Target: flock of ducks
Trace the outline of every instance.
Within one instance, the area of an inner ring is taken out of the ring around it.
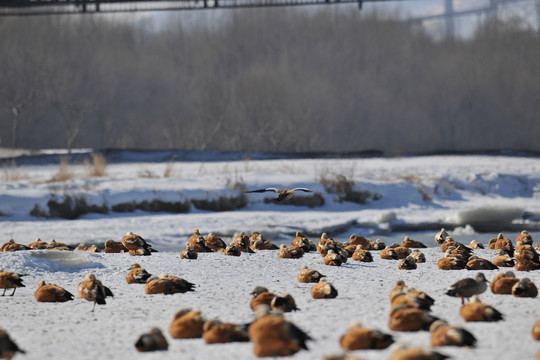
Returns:
[[[175,314],[169,327],[169,333],[173,339],[202,338],[206,344],[250,341],[254,343],[253,352],[256,357],[277,356],[288,356],[307,348],[307,342],[313,340],[307,333],[285,318],[284,313],[299,310],[291,294],[275,294],[260,285],[253,290],[249,304],[256,318],[249,324],[224,323],[216,319],[205,319],[199,311],[184,308]],[[373,241],[354,233],[347,242],[341,243],[323,233],[316,244],[298,231],[290,246],[282,245],[278,248],[257,231],[248,236],[241,231],[228,245],[217,235],[210,233],[205,237],[195,228],[180,255],[181,259],[197,259],[199,252],[221,252],[231,257],[263,250],[275,250],[278,258],[298,259],[308,252],[318,252],[322,258],[321,265],[340,266],[348,261],[373,262],[372,251],[378,251],[380,259],[397,261],[399,270],[413,270],[427,259],[421,250],[425,245],[406,236],[401,243],[387,246],[380,240]],[[475,347],[476,337],[464,328],[454,326],[430,313],[435,300],[427,294],[409,286],[399,280],[390,292],[390,311],[388,317],[388,328],[393,331],[430,331],[432,347],[458,346]],[[473,270],[494,270],[500,267],[514,267],[518,272],[540,269],[539,256],[532,244],[532,238],[524,229],[515,240],[516,246],[501,234],[489,241],[488,248],[496,250],[497,255],[492,261],[474,256],[474,250],[483,246],[474,241],[468,246],[455,241],[442,229],[435,236],[435,241],[441,246],[442,258],[436,263],[440,270],[468,269]],[[443,359],[448,357],[433,350],[395,344],[393,336],[364,326],[358,322],[351,322],[348,331],[338,340],[345,351],[363,349],[383,349],[392,346],[392,359]],[[446,295],[461,298],[460,316],[466,321],[503,321],[503,314],[488,304],[482,303],[478,296],[488,289],[488,281],[481,271],[473,277],[461,279],[447,288]],[[137,263],[132,263],[126,277],[127,284],[144,284],[145,294],[171,294],[195,291],[195,284],[174,275],[164,274],[153,276]],[[494,276],[489,286],[493,294],[511,294],[516,297],[536,297],[539,291],[529,278],[518,279],[512,271],[501,271]],[[301,283],[313,283],[310,294],[313,299],[330,299],[338,297],[338,290],[319,271],[303,265],[296,278]],[[129,232],[118,242],[109,239],[105,244],[105,252],[126,252],[134,256],[149,256],[155,251],[141,236]],[[113,292],[90,272],[80,283],[77,290],[77,296],[93,303],[92,313],[96,304],[105,305],[107,296],[113,297]],[[75,299],[73,294],[57,285],[40,280],[34,298],[39,302],[65,302]],[[160,328],[153,328],[135,341],[135,348],[139,351],[168,350],[168,343]],[[37,249],[60,250],[71,250],[70,246],[51,240],[48,244],[38,239],[29,245],[17,244],[11,239],[1,246],[2,251],[13,251]],[[0,288],[4,289],[2,296],[11,288],[13,297],[17,288],[24,287],[22,275],[7,271],[0,271]],[[18,352],[22,352],[5,331],[0,329],[0,358],[10,359]],[[533,339],[540,340],[540,320],[532,330]],[[81,243],[77,250],[98,251],[97,247],[85,248]],[[341,358],[330,356],[325,359]]]

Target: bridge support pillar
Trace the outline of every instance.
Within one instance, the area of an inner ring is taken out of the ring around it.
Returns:
[[[454,38],[455,33],[454,28],[453,0],[445,0],[445,23],[446,37],[449,38]]]

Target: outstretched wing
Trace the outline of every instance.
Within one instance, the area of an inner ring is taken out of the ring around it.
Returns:
[[[313,190],[305,188],[293,188],[295,189],[290,190],[294,192],[295,191],[312,192],[314,192]]]
[[[263,188],[265,189],[260,189],[245,191],[245,193],[249,193],[264,192],[270,191],[277,192],[277,189],[273,188]]]

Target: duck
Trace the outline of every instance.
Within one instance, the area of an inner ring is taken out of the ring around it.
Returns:
[[[277,295],[271,292],[265,287],[260,286],[256,286],[252,292],[252,297],[250,300],[250,309],[255,310],[257,306],[262,304],[269,305],[273,311],[289,312],[298,310],[294,298],[289,294]]]
[[[517,261],[514,266],[515,270],[518,271],[529,271],[536,270],[540,269],[540,263],[533,261],[529,260],[525,260],[523,261]]]
[[[166,295],[178,293],[183,293],[192,291],[196,291],[194,289],[195,284],[176,276],[166,274],[162,274],[158,277],[153,276],[148,278],[145,286],[145,294],[157,294],[161,293]]]
[[[539,255],[533,247],[529,244],[524,244],[520,241],[517,245],[514,252],[514,256],[517,262],[525,264],[531,264],[535,268],[540,268],[540,262]]]
[[[405,236],[401,243],[402,248],[403,247],[412,248],[427,248],[427,246],[423,243],[421,241],[410,239],[409,236]]]
[[[365,327],[358,321],[352,321],[349,326],[348,332],[341,336],[339,341],[343,349],[350,351],[350,350],[371,349],[384,349],[390,346],[394,341],[393,336],[380,331]]]
[[[462,249],[455,246],[448,246],[443,256],[448,257],[452,257],[457,259],[462,262],[467,263],[467,262],[472,255],[472,254]]]
[[[248,332],[249,339],[254,343],[253,352],[256,357],[283,356],[289,356],[294,354],[303,349],[308,350],[306,342],[313,339],[308,334],[291,322],[285,319],[283,314],[271,314],[269,305],[260,305],[255,309],[256,319],[249,325]]]
[[[492,249],[503,249],[508,255],[512,257],[514,252],[514,247],[512,242],[510,239],[503,237],[505,236],[501,233],[500,232],[494,242],[492,238],[489,243],[487,248]]]
[[[41,238],[37,237],[36,238],[33,242],[28,244],[27,246],[31,249],[46,249],[48,245],[48,243],[46,242],[41,240]]]
[[[484,245],[483,244],[476,240],[471,240],[471,241],[468,247],[471,249],[484,249]]]
[[[443,258],[439,259],[437,263],[437,267],[441,270],[458,270],[465,269],[466,265],[467,264],[463,261],[459,259],[452,256],[446,256],[446,254]]]
[[[203,328],[205,321],[201,315],[201,311],[195,311],[188,308],[184,308],[179,310],[174,314],[173,319],[169,326],[169,333],[173,339],[178,339],[197,338],[201,338],[203,334]]]
[[[137,351],[142,352],[157,351],[161,351],[168,350],[168,343],[166,339],[159,328],[153,327],[150,331],[139,336],[135,343],[135,347]]]
[[[106,240],[104,246],[105,244],[104,252],[107,253],[121,253],[128,252],[128,249],[121,243],[123,242],[118,242],[111,239],[107,239],[109,240]]]
[[[343,258],[332,250],[328,250],[327,254],[323,259],[323,261],[325,265],[336,266],[340,266],[344,263]]]
[[[218,320],[209,320],[204,323],[203,330],[202,338],[206,344],[226,343],[235,342],[246,342],[250,341],[247,331],[247,327],[231,323],[224,323]]]
[[[412,252],[411,248],[401,246],[401,245],[394,243],[389,246],[397,253],[398,257],[398,259],[404,259]]]
[[[414,346],[408,347],[401,344],[394,344],[391,348],[391,355],[387,360],[442,360],[447,359],[450,357],[435,351],[431,349],[422,347]]]
[[[379,239],[374,240],[376,241],[370,241],[370,245],[369,250],[383,250],[385,247],[386,249],[386,244],[381,240]]]
[[[232,256],[236,256],[236,257],[240,256],[242,252],[240,250],[235,244],[236,243],[232,242],[225,248],[224,253],[225,255]]]
[[[271,192],[275,192],[278,196],[272,200],[277,201],[281,201],[285,200],[290,199],[292,198],[295,191],[309,192],[311,193],[315,192],[313,190],[306,188],[281,189],[273,188],[262,188],[264,189],[260,189],[245,191],[245,193],[250,193]]]
[[[407,289],[408,287],[403,280],[397,280],[394,286],[390,292],[390,293],[389,297],[391,301],[397,294],[402,294],[404,289]]]
[[[200,252],[204,252],[204,253],[208,252],[212,252],[214,251],[210,248],[206,246],[206,242],[204,237],[199,235],[194,244],[190,243],[186,246],[192,249],[192,251],[199,253]]]
[[[413,270],[417,269],[417,265],[413,258],[410,256],[408,256],[404,259],[400,260],[400,261],[398,264],[398,269],[403,270]]]
[[[446,295],[457,297],[461,298],[463,305],[465,298],[469,298],[476,294],[477,295],[483,293],[487,288],[487,281],[483,273],[479,273],[473,278],[465,278],[460,280],[456,282],[446,289]]]
[[[151,255],[151,251],[148,249],[142,248],[138,248],[140,249],[132,250],[128,250],[128,254],[132,256],[147,256]]]
[[[96,304],[102,305],[106,304],[105,298],[109,296],[113,297],[114,296],[111,290],[107,287],[103,285],[101,281],[96,278],[95,274],[91,273],[86,275],[84,280],[79,284],[78,289],[78,296],[86,300],[94,303],[92,310],[94,312]]]
[[[75,249],[75,250],[91,252],[100,252],[99,248],[94,244],[89,246],[85,244],[81,243],[80,244],[79,243]]]
[[[122,243],[126,249],[136,251],[140,249],[146,250],[148,252],[153,252],[156,250],[152,249],[151,245],[147,243],[145,239],[144,239],[139,235],[129,231],[122,237],[121,241]]]
[[[183,259],[197,259],[198,257],[198,252],[194,250],[191,246],[192,245],[187,245],[187,247],[180,252],[180,258]]]
[[[321,274],[318,270],[308,268],[306,265],[303,265],[300,272],[297,276],[298,281],[302,283],[316,283],[325,275]]]
[[[424,253],[417,249],[413,249],[410,254],[409,256],[413,258],[413,260],[417,263],[424,263],[426,262],[426,258]]]
[[[72,249],[64,243],[55,242],[57,241],[54,239],[50,239],[49,243],[47,247],[48,250],[55,250],[68,251]]]
[[[215,252],[223,251],[226,247],[226,245],[224,241],[219,236],[214,234],[215,233],[210,232],[205,239],[205,246],[209,248]]]
[[[334,298],[338,297],[338,292],[336,288],[323,277],[319,281],[319,282],[313,285],[310,292],[313,299]]]
[[[316,246],[317,251],[318,251],[321,256],[322,257],[326,256],[328,251],[332,249],[335,253],[339,250],[340,244],[336,241],[331,238],[328,237],[327,233],[323,233],[322,232],[321,237]]]
[[[249,245],[247,246],[251,247],[256,240],[260,234],[262,239],[262,234],[260,232],[256,231],[252,231],[250,236],[249,237]],[[217,321],[219,320],[214,320]]]
[[[506,253],[505,251],[501,249],[497,249],[496,252],[497,256],[493,259],[492,263],[496,266],[501,267],[514,267],[515,263],[515,260],[510,258]]]
[[[300,231],[295,232],[295,237],[291,243],[291,247],[295,248],[299,248],[303,250],[304,252],[308,252],[316,250],[316,246]]]
[[[271,301],[270,305],[272,310],[275,311],[288,312],[295,311],[299,310],[294,299],[290,294],[286,293],[282,295],[276,295]]]
[[[303,250],[294,248],[288,247],[284,244],[281,244],[279,249],[277,252],[277,258],[298,259],[304,256]]]
[[[269,292],[269,291],[266,287],[260,286],[256,286],[251,293],[252,297],[249,304],[251,309],[254,311],[258,305],[265,304],[269,306],[276,295],[273,293]]]
[[[432,323],[439,319],[439,318],[432,315],[427,311],[422,309],[408,307],[405,305],[400,304],[398,305],[392,306],[390,313],[388,324],[389,329],[393,331],[413,331],[428,330]]]
[[[38,289],[36,291],[34,295],[36,301],[41,302],[65,302],[73,300],[74,297],[72,293],[55,284],[46,284],[44,280],[41,280],[38,285]]]
[[[187,245],[189,245],[194,246],[198,241],[199,236],[201,236],[200,232],[198,228],[194,228],[188,239]]]
[[[537,320],[533,327],[531,331],[533,339],[538,340],[540,340],[540,311],[538,314]]]
[[[272,241],[263,239],[263,238],[262,234],[258,234],[252,243],[250,239],[250,243],[251,243],[250,247],[253,251],[266,250],[276,250],[279,248],[274,244],[270,242]]]
[[[148,278],[152,277],[151,276],[144,268],[142,268],[140,264],[136,263],[132,263],[130,266],[129,272],[126,276],[126,282],[129,284],[145,284]]]
[[[505,272],[500,272],[496,274],[490,284],[490,289],[492,293],[497,294],[512,294],[512,288],[515,283],[519,282],[519,279],[515,277],[515,274],[511,271],[507,271]]]
[[[235,236],[234,243],[238,248],[241,252],[251,253],[255,253],[254,252],[249,246],[250,242],[249,241],[249,237],[243,232],[241,232]]]
[[[473,295],[469,303],[461,306],[460,310],[460,314],[463,319],[467,322],[493,322],[503,320],[503,315],[497,310],[491,306],[487,304],[481,302],[478,295]]]
[[[352,255],[352,259],[356,261],[365,262],[373,262],[373,257],[370,251],[365,249],[362,245],[357,245]]]
[[[478,256],[472,255],[474,256],[469,257],[466,267],[467,270],[495,270],[499,268],[487,259],[479,258]]]
[[[434,304],[435,300],[425,293],[409,287],[404,287],[397,290],[392,291],[392,296],[390,302],[392,307],[399,305],[404,305],[409,308],[416,308],[429,311]]]
[[[9,335],[4,329],[0,329],[0,359],[12,359],[17,353],[23,353],[24,355],[25,351],[19,348],[17,344],[13,341]]]
[[[3,252],[11,252],[25,250],[30,250],[31,248],[23,244],[16,243],[12,238],[2,245],[1,250]]]
[[[392,248],[391,247],[387,247],[387,248],[381,250],[379,254],[379,255],[381,259],[390,260],[398,260],[398,255],[396,251]]]
[[[449,235],[446,231],[445,228],[441,228],[441,230],[435,234],[434,240],[439,244],[442,244]]]
[[[512,295],[515,297],[528,297],[535,298],[538,294],[538,290],[535,284],[528,278],[523,278],[513,285],[512,290]]]
[[[363,236],[354,233],[350,235],[349,240],[349,244],[352,245],[356,245],[356,246],[360,245],[365,249],[369,249],[370,245],[370,240],[369,240]]]
[[[533,244],[533,240],[531,235],[529,234],[527,230],[522,230],[520,234],[518,234],[515,240],[516,245],[520,242],[524,244],[528,244],[531,245]]]
[[[22,274],[18,274],[10,271],[4,271],[0,269],[0,288],[4,289],[2,296],[5,296],[6,290],[9,289],[13,289],[13,292],[9,296],[13,296],[17,288],[21,287],[25,287],[22,277],[26,275]]]
[[[452,238],[451,237],[447,237],[442,244],[440,248],[442,252],[446,252],[450,247],[454,247],[453,251],[457,251],[459,253],[468,257],[472,254],[472,250],[465,245],[461,243],[456,241]]]
[[[430,342],[432,347],[445,346],[456,346],[475,347],[477,341],[474,335],[467,330],[463,328],[449,325],[445,320],[436,320],[430,327],[431,340]]]

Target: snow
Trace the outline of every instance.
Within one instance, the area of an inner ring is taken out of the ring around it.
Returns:
[[[444,289],[461,278],[475,276],[473,271],[440,271],[435,264],[442,254],[433,239],[441,224],[447,224],[454,239],[468,244],[473,238],[485,244],[500,231],[512,241],[522,229],[528,229],[537,243],[540,208],[540,160],[533,157],[475,155],[344,159],[293,159],[173,162],[170,177],[163,177],[167,162],[110,162],[104,177],[87,178],[85,165],[69,164],[76,177],[64,183],[46,183],[58,170],[58,164],[27,161],[3,172],[16,171],[20,179],[0,182],[0,232],[0,237],[26,244],[39,237],[46,241],[51,238],[70,244],[103,242],[107,239],[119,240],[127,231],[138,233],[160,251],[148,257],[132,257],[127,254],[39,251],[0,253],[0,268],[24,274],[25,287],[17,289],[15,296],[1,297],[0,324],[27,354],[16,356],[22,359],[131,359],[136,356],[141,358],[226,359],[253,359],[251,342],[206,346],[201,339],[173,340],[166,331],[176,310],[187,307],[200,310],[206,318],[245,324],[254,318],[249,305],[250,293],[256,285],[266,286],[275,293],[291,293],[301,310],[285,316],[316,339],[307,343],[310,350],[297,353],[294,359],[314,359],[341,351],[338,341],[352,319],[394,335],[397,341],[412,345],[429,346],[429,332],[405,333],[388,331],[389,293],[398,278],[436,298],[433,314],[470,330],[478,339],[477,349],[441,348],[437,350],[458,359],[483,358],[532,358],[539,349],[530,334],[539,309],[537,299],[520,299],[487,291],[479,297],[503,313],[504,321],[497,323],[465,323],[459,315],[460,300],[444,295]],[[263,251],[235,258],[218,253],[200,254],[198,260],[181,260],[178,255],[194,227],[221,235],[227,243],[236,232],[259,231],[277,244],[292,242],[294,231],[303,230],[315,242],[323,231],[344,242],[353,231],[372,239],[380,238],[388,245],[402,240],[405,234],[430,246],[424,252],[428,261],[413,271],[398,270],[396,261],[383,260],[374,252],[375,262],[368,264],[351,261],[340,267],[325,266],[319,253],[309,253],[299,260],[277,259],[275,251]],[[281,205],[262,202],[270,193],[248,194],[248,207],[234,211],[215,212],[192,209],[187,213],[177,214],[137,212],[129,213],[87,214],[76,220],[34,218],[28,214],[36,203],[46,209],[50,196],[85,195],[89,203],[100,205],[145,200],[179,201],[238,195],[230,186],[241,181],[250,189],[272,186],[286,188],[301,186],[315,189],[325,198],[325,205],[313,208]],[[116,294],[92,314],[92,304],[80,298],[61,304],[37,303],[33,296],[39,280],[55,283],[76,294],[77,286],[90,271]],[[143,285],[125,283],[125,277],[132,262],[138,262],[152,274],[167,273],[180,276],[198,285],[195,292],[171,295],[145,295]],[[380,199],[361,204],[337,201],[337,196],[326,192],[319,182],[321,176],[341,174],[356,182],[355,188],[383,195]],[[313,300],[309,294],[311,285],[299,283],[296,276],[304,264],[323,272],[340,293],[335,300]],[[133,345],[138,335],[153,327],[161,327],[171,345],[166,353],[137,354]],[[389,349],[353,352],[365,359],[389,358]],[[515,273],[540,285],[539,272]],[[494,259],[495,251],[474,250],[481,258]],[[496,271],[483,271],[489,281]],[[141,177],[141,171],[153,173],[155,177]]]

